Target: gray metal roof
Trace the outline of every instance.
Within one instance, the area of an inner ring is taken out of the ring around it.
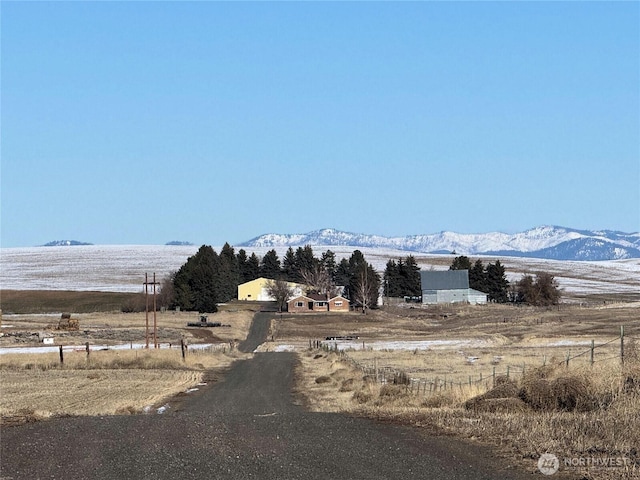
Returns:
[[[469,288],[468,270],[449,270],[445,271],[420,271],[421,276],[422,290],[444,290],[465,289]]]

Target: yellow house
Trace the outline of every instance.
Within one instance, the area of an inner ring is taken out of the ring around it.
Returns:
[[[260,278],[247,282],[238,286],[238,300],[253,301],[273,301],[276,300],[267,293],[267,288],[268,282],[273,282],[273,280],[261,277]],[[291,282],[287,283],[294,291],[293,295],[298,296],[303,294],[303,285]]]

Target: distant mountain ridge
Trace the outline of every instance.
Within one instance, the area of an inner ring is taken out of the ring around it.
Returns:
[[[238,247],[262,247],[315,245],[322,246],[346,246],[376,248],[388,248],[423,253],[455,253],[461,255],[491,255],[512,256],[564,260],[613,260],[631,258],[640,258],[640,232],[633,233],[605,230],[594,231],[574,229],[556,226],[542,226],[514,234],[508,234],[497,232],[478,234],[461,234],[453,232],[395,237],[350,233],[329,228],[314,231],[304,234],[265,234],[238,245]]]

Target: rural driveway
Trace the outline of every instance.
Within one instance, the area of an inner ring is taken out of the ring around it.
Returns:
[[[461,480],[541,478],[537,476],[503,469],[502,464],[486,449],[447,437],[431,437],[412,427],[385,424],[339,414],[306,412],[292,397],[293,370],[297,360],[294,353],[257,353],[253,358],[235,363],[221,381],[172,403],[166,414],[63,418],[1,429],[0,434],[0,478],[5,479],[249,479],[271,480],[304,479],[451,479]]]

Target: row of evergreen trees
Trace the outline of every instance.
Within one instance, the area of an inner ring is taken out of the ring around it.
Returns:
[[[161,291],[169,305],[192,311],[213,312],[217,310],[216,304],[236,298],[238,285],[261,277],[298,283],[307,285],[307,291],[332,296],[340,292],[337,286],[342,287],[342,295],[356,305],[366,308],[376,308],[381,281],[380,276],[365,259],[361,251],[355,250],[350,257],[336,262],[335,252],[328,250],[316,258],[310,245],[293,250],[290,246],[281,262],[275,250],[270,250],[260,259],[253,252],[249,257],[243,248],[236,253],[233,247],[226,242],[219,254],[210,246],[204,245],[168,280],[164,282]],[[541,272],[534,278],[528,275],[510,288],[503,265],[498,260],[485,266],[479,258],[474,264],[467,256],[457,256],[452,262],[450,270],[468,270],[470,287],[488,294],[489,300],[497,303],[522,302],[537,305],[550,305],[559,303],[561,293],[553,276]],[[409,255],[403,259],[388,261],[384,274],[384,295],[394,297],[417,297],[421,295],[420,269],[413,256]]]
[[[342,294],[352,302],[366,308],[376,307],[381,278],[359,250],[354,251],[349,259],[344,258],[337,264],[335,254],[330,249],[323,253],[320,258],[316,258],[310,246],[300,247],[295,251],[290,247],[281,262],[275,250],[268,251],[261,260],[253,252],[249,257],[243,248],[237,252],[226,242],[219,254],[211,246],[203,245],[163,286],[163,290],[172,290],[171,306],[187,310],[205,312],[215,312],[217,303],[226,302],[237,297],[237,287],[241,284],[262,277],[275,280],[284,280],[307,285],[310,292],[333,295],[339,292],[336,286],[344,287]]]
[[[482,261],[479,258],[472,266],[470,258],[463,256],[459,256],[453,260],[450,270],[469,270],[469,287],[487,294],[489,300],[498,303],[505,303],[509,301],[509,283],[506,278],[504,266],[497,259],[495,264],[490,263],[485,267]]]
[[[501,303],[509,302],[509,283],[506,278],[504,266],[497,260],[494,264],[490,263],[485,267],[481,260],[477,260],[473,265],[467,256],[459,256],[454,258],[449,270],[469,270],[469,284],[470,288],[486,293],[490,301]],[[386,296],[397,297],[419,297],[422,292],[420,270],[413,256],[409,255],[403,259],[388,261],[384,274],[384,291]]]
[[[417,297],[421,296],[421,285],[420,268],[417,264],[413,256],[410,255],[403,259],[401,258],[396,262],[394,259],[387,262],[384,274],[384,295],[390,297]]]

